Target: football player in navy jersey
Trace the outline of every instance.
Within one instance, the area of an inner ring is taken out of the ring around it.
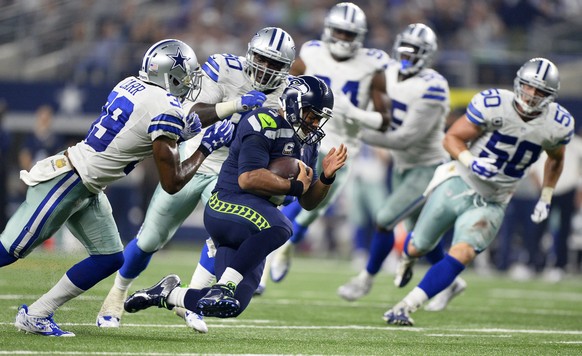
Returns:
[[[145,54],[139,77],[128,77],[116,85],[109,95],[101,115],[93,124],[84,140],[62,152],[38,162],[28,171],[20,171],[20,177],[28,186],[26,200],[11,218],[0,237],[0,268],[27,256],[36,247],[49,238],[65,224],[86,249],[89,257],[71,267],[53,288],[29,306],[23,304],[18,311],[14,325],[20,330],[45,336],[75,336],[72,332],[64,331],[53,321],[53,313],[66,302],[78,296],[120,268],[124,261],[123,247],[109,202],[103,191],[107,185],[125,176],[140,162],[153,155],[162,188],[170,195],[180,191],[193,176],[204,159],[214,150],[229,142],[234,128],[230,122],[221,122],[206,132],[198,149],[184,161],[180,160],[177,142],[191,138],[201,131],[201,122],[196,113],[186,114],[182,106],[183,99],[200,88],[200,67],[194,52],[189,46],[179,40],[169,39],[154,44]]]
[[[197,112],[204,127],[220,120],[227,120],[237,125],[241,118],[252,110],[261,107],[277,109],[279,105],[279,98],[284,90],[291,65],[295,58],[295,44],[288,32],[276,27],[266,27],[258,31],[249,42],[246,57],[225,53],[211,55],[201,67],[202,73],[201,83],[203,89],[194,97],[188,98],[183,104],[185,111]],[[205,160],[189,183],[179,193],[171,195],[166,193],[159,184],[151,200],[141,227],[134,238],[127,245],[124,250],[125,262],[118,272],[98,314],[96,322],[98,327],[120,327],[123,311],[123,306],[132,283],[147,267],[154,254],[161,249],[171,240],[175,233],[200,202],[205,205],[209,199],[214,188],[222,164],[227,157],[229,148],[225,146],[215,152]],[[201,289],[215,283],[212,239],[208,238],[200,254],[200,260],[196,267],[189,284],[193,288]],[[196,331],[204,333],[208,331],[202,316],[177,307],[176,314],[184,318],[187,324]],[[180,154],[186,157],[195,151],[200,143],[200,135],[180,145]]]
[[[222,166],[216,186],[205,210],[204,223],[217,249],[215,259],[215,270],[218,282],[210,288],[194,289],[180,288],[180,278],[175,275],[166,276],[156,285],[136,292],[127,299],[124,306],[127,312],[134,312],[153,306],[171,309],[178,306],[203,315],[224,318],[237,316],[247,307],[259,283],[266,256],[282,245],[292,235],[292,224],[277,207],[276,197],[283,195],[295,196],[304,209],[313,210],[326,196],[338,170],[344,166],[347,158],[347,150],[344,145],[331,149],[323,160],[322,170],[318,175],[315,169],[320,141],[324,135],[322,127],[332,117],[333,95],[329,87],[321,80],[312,76],[299,76],[291,80],[281,96],[279,110],[261,108],[254,111],[240,121],[227,158]],[[269,162],[283,156],[299,158],[306,164],[301,166],[297,179],[291,180],[279,177],[267,169]]]

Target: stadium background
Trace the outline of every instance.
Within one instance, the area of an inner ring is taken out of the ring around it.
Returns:
[[[246,54],[248,42],[256,30],[266,26],[279,26],[291,33],[298,49],[307,39],[320,38],[325,13],[337,1],[321,0],[276,1],[272,0],[209,0],[197,1],[175,0],[0,0],[0,114],[3,152],[0,156],[4,182],[0,186],[4,215],[0,217],[0,227],[23,199],[24,186],[18,179],[18,155],[27,137],[34,129],[38,108],[48,105],[53,111],[52,133],[62,135],[69,144],[82,138],[100,110],[111,87],[125,76],[137,74],[143,54],[151,44],[163,38],[178,38],[190,44],[196,50],[200,64],[212,53]],[[439,45],[435,66],[449,81],[452,88],[452,108],[461,110],[475,92],[493,86],[511,89],[516,70],[527,59],[538,56],[548,57],[558,65],[561,75],[560,103],[567,107],[575,117],[582,117],[582,4],[581,0],[385,0],[353,1],[366,12],[369,28],[365,46],[382,49],[390,53],[394,36],[409,23],[422,22],[431,26],[437,34]],[[107,189],[123,239],[127,242],[136,233],[158,178],[151,163],[146,160],[140,169]],[[177,234],[176,241],[195,238],[199,242],[204,238],[199,209]],[[349,239],[350,231],[337,229],[343,231],[344,239]],[[334,214],[346,214],[340,208]],[[316,225],[312,233],[321,232]]]

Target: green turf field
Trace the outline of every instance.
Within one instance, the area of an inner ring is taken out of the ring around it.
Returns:
[[[582,355],[582,276],[571,276],[559,284],[536,281],[518,283],[499,276],[480,276],[470,269],[463,274],[470,287],[443,312],[419,311],[413,315],[416,322],[415,327],[387,326],[382,319],[384,311],[402,298],[410,288],[398,289],[392,286],[392,276],[382,272],[370,295],[355,303],[345,302],[335,295],[336,288],[354,274],[349,261],[295,258],[292,272],[282,284],[269,284],[265,295],[254,299],[240,318],[227,320],[207,318],[209,334],[196,334],[169,310],[153,308],[134,314],[125,314],[120,330],[98,329],[94,324],[96,315],[113,279],[109,278],[78,298],[66,304],[56,313],[55,320],[63,329],[73,331],[77,336],[73,338],[49,338],[17,332],[12,324],[19,304],[30,304],[56,282],[67,268],[81,258],[73,256],[59,257],[60,253],[44,254],[37,251],[26,259],[0,270],[0,355],[111,355],[265,354],[408,355]],[[197,260],[197,254],[184,252],[163,250],[154,257],[150,266],[134,284],[133,290],[152,285],[166,274],[177,273],[185,280],[189,280],[192,266]],[[420,265],[410,286],[416,285],[425,271]]]

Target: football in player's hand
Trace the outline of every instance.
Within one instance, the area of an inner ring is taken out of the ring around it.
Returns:
[[[300,160],[292,157],[284,156],[275,159],[270,162],[267,169],[273,173],[279,176],[290,180],[294,179],[298,176],[300,169],[298,164],[305,164]]]

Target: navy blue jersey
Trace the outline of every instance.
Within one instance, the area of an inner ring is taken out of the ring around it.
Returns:
[[[298,158],[311,167],[314,172],[312,184],[316,182],[317,177],[316,168],[318,145],[302,145],[295,135],[292,125],[279,115],[277,110],[263,108],[259,108],[243,118],[238,124],[236,134],[231,144],[228,156],[222,166],[216,186],[215,191],[239,193],[245,192],[238,186],[238,178],[240,174],[254,170],[267,167],[270,161],[280,157],[287,156]],[[240,151],[244,146],[244,152]]]

